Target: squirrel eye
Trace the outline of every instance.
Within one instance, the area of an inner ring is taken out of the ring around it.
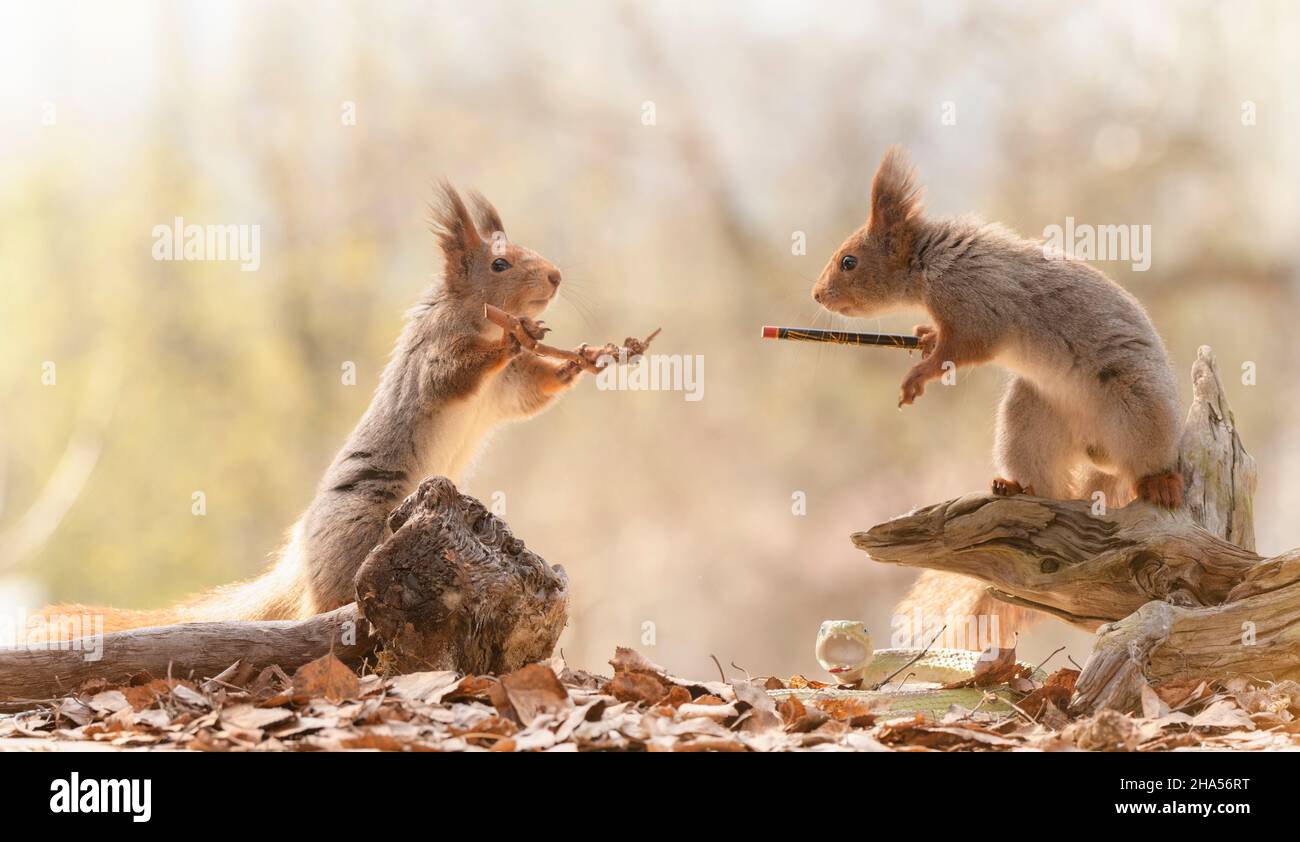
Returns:
[[[492,261],[491,266],[492,271],[497,272],[502,272],[510,268],[510,263],[503,258],[497,258]]]
[[[852,255],[845,255],[841,260],[840,266],[843,271],[852,271],[857,265],[858,261],[856,257]]]

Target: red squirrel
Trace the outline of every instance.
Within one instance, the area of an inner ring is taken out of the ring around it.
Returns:
[[[583,369],[576,362],[557,362],[523,352],[517,338],[485,320],[485,303],[519,316],[527,333],[540,340],[546,329],[536,320],[556,295],[562,273],[542,255],[507,240],[497,210],[479,194],[471,194],[474,214],[451,185],[443,183],[432,221],[443,256],[442,280],[411,311],[370,405],[324,475],[314,499],[294,527],[272,566],[258,578],[218,588],[167,610],[125,611],[76,605],[49,606],[41,612],[48,637],[61,634],[52,617],[88,613],[105,616],[104,631],[199,620],[304,618],[353,601],[353,577],[371,548],[384,539],[387,514],[428,475],[444,475],[456,480],[492,429],[504,421],[535,416],[575,383]]]
[[[929,218],[923,212],[918,183],[902,149],[893,146],[885,153],[872,182],[870,217],[833,254],[812,290],[815,301],[841,315],[871,317],[896,309],[922,308],[934,322],[914,328],[923,356],[902,381],[899,406],[909,405],[923,395],[926,384],[950,369],[995,362],[1013,372],[997,413],[994,454],[998,475],[990,485],[994,495],[1031,494],[1054,498],[1089,497],[1100,490],[1107,506],[1120,506],[1135,497],[1172,509],[1182,505],[1183,479],[1178,471],[1179,409],[1176,381],[1164,344],[1138,300],[1087,263],[1047,254],[1042,245],[975,218]],[[933,585],[939,574],[926,574],[921,585]]]

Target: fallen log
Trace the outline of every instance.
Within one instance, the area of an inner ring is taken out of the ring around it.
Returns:
[[[358,602],[301,621],[235,621],[189,623],[120,632],[93,638],[0,648],[0,708],[21,708],[72,692],[91,678],[122,686],[140,677],[210,678],[237,661],[248,670],[276,664],[287,672],[331,652],[354,670],[379,663],[386,669],[448,669],[467,673],[508,672],[550,655],[566,621],[567,579],[561,567],[550,567],[473,498],[460,494],[447,478],[428,478],[390,514],[390,534],[371,552],[358,574]]]
[[[237,661],[256,669],[274,664],[289,672],[331,651],[347,665],[358,669],[373,652],[376,641],[366,633],[355,603],[302,621],[246,621],[200,622],[130,630],[106,635],[98,640],[87,638],[28,646],[0,648],[0,708],[19,708],[67,694],[92,679],[102,679],[114,685],[126,684],[138,676],[183,678],[215,676]]]

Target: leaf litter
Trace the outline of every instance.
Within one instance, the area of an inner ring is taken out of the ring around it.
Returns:
[[[217,676],[198,681],[142,676],[122,687],[95,680],[64,697],[24,710],[0,714],[0,750],[39,747],[42,742],[94,743],[99,748],[216,751],[1069,751],[1265,750],[1300,747],[1300,683],[1182,681],[1143,689],[1140,712],[1131,715],[1108,710],[1081,716],[1068,711],[1078,670],[1062,669],[1038,679],[1015,667],[1014,651],[968,682],[1013,703],[1011,715],[953,707],[941,718],[889,715],[868,695],[772,697],[770,690],[816,691],[828,686],[801,677],[727,681],[678,678],[633,649],[619,647],[610,661],[612,676],[572,669],[558,656],[500,676],[433,671],[391,676],[359,675],[330,654],[287,674],[277,666],[255,671],[236,663]]]

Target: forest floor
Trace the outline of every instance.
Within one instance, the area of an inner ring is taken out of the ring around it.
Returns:
[[[1040,683],[1021,679],[983,689],[1015,704],[1015,713],[996,715],[954,707],[939,719],[883,713],[868,699],[842,698],[808,701],[774,699],[768,689],[821,687],[797,675],[790,680],[700,681],[674,677],[631,649],[619,649],[611,661],[612,678],[569,668],[559,656],[503,676],[465,676],[443,671],[359,676],[330,654],[301,668],[292,677],[275,666],[254,672],[237,665],[206,681],[141,677],[123,687],[93,682],[66,697],[35,703],[27,710],[0,714],[0,750],[172,750],[251,751],[351,750],[410,751],[766,751],[1265,750],[1300,749],[1300,684],[1291,681],[1257,687],[1239,679],[1219,686],[1199,681],[1145,691],[1140,716],[1106,711],[1079,718],[1065,713],[1077,670],[1059,670]]]

